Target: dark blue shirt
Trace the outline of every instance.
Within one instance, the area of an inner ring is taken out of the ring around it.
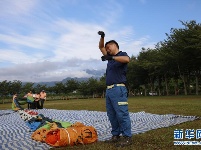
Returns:
[[[125,85],[126,81],[126,77],[127,67],[127,63],[121,63],[114,60],[108,60],[106,72],[106,85],[109,86],[107,85],[117,84],[124,83]],[[125,52],[119,51],[121,52],[119,52],[114,56],[128,56],[126,52]]]

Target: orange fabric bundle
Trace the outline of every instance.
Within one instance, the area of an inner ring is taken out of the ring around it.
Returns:
[[[62,146],[72,146],[80,144],[82,144],[81,139],[80,141],[78,135],[76,131],[73,127],[67,127],[69,128],[64,128],[50,129],[46,135],[46,137],[45,142],[50,145],[53,146],[57,146],[55,147]]]
[[[93,143],[97,141],[98,139],[98,137],[96,129],[92,126],[84,126],[86,127],[81,127],[81,132],[83,143],[86,144]]]
[[[52,131],[48,132],[48,133],[45,140],[46,143],[50,143],[51,146],[51,144],[56,146],[58,145],[55,145],[56,142],[60,140],[60,132],[59,128],[55,130],[51,132]]]
[[[37,141],[45,142],[46,136],[46,135],[49,130],[44,128],[39,128],[41,129],[38,129],[34,132],[33,133],[31,137],[33,139]]]
[[[34,132],[33,133],[31,137],[33,139],[37,141],[45,142],[46,136],[46,135],[50,129],[57,129],[58,128],[56,123],[47,123],[49,126],[49,128],[45,128],[44,126],[38,129]]]
[[[77,122],[73,124],[72,123],[71,127],[84,127],[85,125],[84,124],[80,122]]]
[[[86,126],[83,124],[78,122],[69,127],[64,129],[64,128],[51,129],[47,132],[45,142],[50,145],[53,146],[59,147],[60,146],[72,146],[82,144],[87,144],[92,143],[97,141],[98,137],[96,129],[92,126]]]

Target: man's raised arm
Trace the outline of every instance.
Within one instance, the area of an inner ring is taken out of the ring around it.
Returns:
[[[107,55],[107,52],[104,46],[104,41],[105,33],[103,31],[99,31],[98,34],[101,35],[99,43],[99,48],[103,55]]]

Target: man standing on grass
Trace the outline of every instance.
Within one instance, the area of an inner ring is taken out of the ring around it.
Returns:
[[[130,59],[126,52],[119,51],[119,47],[118,43],[114,40],[109,41],[104,44],[104,40],[105,34],[102,30],[97,33],[102,36],[101,37],[99,43],[99,48],[103,55],[102,57],[102,61],[108,61],[107,65],[106,74],[106,83],[107,87],[106,92],[106,106],[107,114],[111,124],[112,128],[112,138],[106,142],[113,143],[115,143],[117,147],[122,147],[127,146],[132,144],[131,123],[129,114],[128,109],[128,104],[127,100],[128,100],[127,94],[126,81],[127,63],[129,63]],[[120,138],[121,133],[122,134],[122,138]]]
[[[43,109],[44,101],[46,101],[46,93],[43,89],[40,93],[40,109]]]

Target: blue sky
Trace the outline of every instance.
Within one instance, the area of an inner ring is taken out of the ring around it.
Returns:
[[[159,41],[163,41],[166,37],[165,33],[170,33],[170,28],[184,28],[178,20],[185,21],[196,20],[197,23],[201,23],[201,0],[0,0],[0,81],[6,80],[11,81],[16,80],[32,82],[49,81],[60,81],[67,77],[83,77],[102,76],[106,68],[106,62],[102,62],[100,58],[102,55],[98,48],[99,36],[97,33],[100,30],[106,33],[105,41],[113,39],[117,41],[120,46],[120,50],[127,52],[129,56],[137,56],[143,47],[148,48],[153,48]]]

